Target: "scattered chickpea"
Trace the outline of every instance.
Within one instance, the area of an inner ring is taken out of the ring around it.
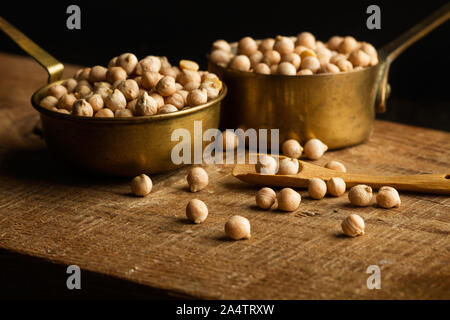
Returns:
[[[271,71],[268,65],[264,63],[260,63],[254,68],[254,72],[260,74],[270,74],[271,72]]]
[[[256,195],[256,202],[257,206],[263,209],[267,210],[271,208],[273,206],[277,199],[275,191],[273,189],[265,187],[259,190]]]
[[[285,141],[284,141],[282,145],[282,152],[285,156],[296,159],[300,158],[303,152],[303,148],[302,147],[298,141],[294,139],[289,139]]]
[[[355,214],[351,214],[346,218],[343,221],[341,225],[344,234],[350,237],[354,237],[358,236],[366,234],[365,233],[365,225],[364,221],[360,216]]]
[[[325,168],[326,168],[337,171],[345,173],[346,171],[347,173],[346,167],[340,162],[333,160],[325,164]]]
[[[152,180],[147,175],[143,174],[140,175],[135,177],[134,177],[131,182],[131,189],[134,195],[143,197],[149,194],[152,190],[152,185],[153,187]]]
[[[251,229],[249,220],[241,216],[237,215],[230,217],[230,219],[226,222],[224,229],[227,236],[234,240],[249,239],[250,239],[251,235]]]
[[[345,181],[341,178],[337,177],[333,177],[327,181],[327,190],[330,195],[338,197],[345,193],[346,189],[346,186]]]
[[[60,99],[63,95],[67,93],[67,88],[62,85],[61,85],[57,84],[59,85],[54,85],[49,88],[49,95],[56,97],[58,99]]]
[[[102,108],[104,109],[101,109],[95,113],[94,117],[105,117],[110,118],[114,117],[114,113],[110,109],[106,108]]]
[[[276,160],[272,157],[268,155],[262,154],[264,155],[259,155],[258,161],[256,165],[255,164],[255,169],[257,173],[273,175],[277,173],[278,169],[278,165],[277,160]]]
[[[204,89],[198,89],[190,91],[187,97],[187,104],[190,106],[196,106],[204,104],[207,102],[207,91]]]
[[[72,114],[80,116],[92,117],[93,115],[93,109],[91,105],[84,99],[80,99],[75,101],[72,107]]]
[[[64,109],[68,111],[72,111],[72,107],[75,101],[77,100],[75,96],[72,94],[66,93],[68,94],[64,94],[58,101],[58,105],[57,105],[59,109]]]
[[[169,104],[165,104],[165,105],[158,109],[158,114],[166,114],[170,113],[177,112],[179,109],[173,105]]]
[[[125,97],[121,91],[117,89],[113,89],[115,90],[108,96],[106,98],[103,103],[110,109],[114,112],[118,109],[122,108],[126,108],[127,102]]]
[[[238,146],[239,145],[239,141],[238,137],[233,131],[229,130],[225,130],[222,134],[223,144],[223,150],[235,150]]]
[[[306,58],[302,59],[301,64],[301,68],[304,69],[308,69],[312,71],[313,73],[317,72],[320,68],[320,64],[319,60],[315,57],[311,56],[307,56]]]
[[[277,70],[277,74],[284,75],[295,76],[297,72],[296,67],[292,64],[288,62],[281,62],[278,66]]]
[[[186,208],[186,215],[188,219],[196,224],[198,224],[203,223],[206,219],[208,215],[208,209],[205,203],[202,201],[198,199],[193,199],[188,202],[188,204]]]
[[[137,58],[134,54],[130,53],[122,53],[118,58],[116,64],[124,69],[128,75],[132,74],[135,70],[136,67],[138,63],[138,59]]]
[[[238,54],[243,55],[249,56],[251,55],[258,50],[258,46],[255,40],[250,37],[244,37],[239,41],[237,50]]]
[[[102,66],[97,65],[97,66],[92,67],[92,68],[89,75],[89,81],[93,83],[96,82],[101,82],[106,80],[106,76],[108,69]]]
[[[307,158],[312,160],[316,160],[322,157],[324,153],[328,150],[328,148],[323,142],[318,139],[311,139],[305,144],[304,149],[304,153]]]
[[[44,108],[47,109],[51,110],[55,108],[56,108],[57,104],[58,104],[58,100],[56,97],[52,96],[46,96],[40,101],[39,105]]]
[[[317,200],[321,199],[325,196],[327,191],[327,187],[326,182],[319,178],[313,178],[309,181],[308,188],[308,192],[310,197]]]
[[[235,56],[230,62],[229,66],[232,70],[233,69],[241,71],[249,71],[251,67],[251,63],[248,57],[244,55],[237,55],[239,56]]]
[[[364,185],[356,185],[349,190],[348,197],[351,204],[362,207],[370,205],[373,196],[372,189],[370,186]]]
[[[285,158],[279,161],[279,168],[277,174],[282,175],[294,175],[298,173],[299,169],[299,163],[297,159],[289,158]]]
[[[156,101],[150,96],[145,92],[137,99],[135,110],[136,114],[136,115],[141,116],[153,115],[157,113],[158,109],[158,106]]]
[[[401,204],[401,200],[398,191],[394,188],[388,186],[384,186],[380,188],[376,197],[376,201],[379,206],[383,208],[388,208],[399,207]]]
[[[189,172],[187,176],[187,181],[191,192],[197,192],[202,190],[206,188],[209,182],[209,180],[207,172],[201,167],[192,167],[189,171]]]
[[[278,209],[283,210],[281,211],[291,212],[296,210],[299,206],[301,201],[301,197],[299,193],[294,190],[290,188],[283,188],[279,193],[277,197],[278,205]]]

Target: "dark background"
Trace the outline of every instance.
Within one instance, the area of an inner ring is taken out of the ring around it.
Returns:
[[[110,58],[124,52],[133,52],[140,58],[150,54],[165,55],[174,63],[182,58],[196,59],[205,69],[206,65],[205,54],[214,40],[221,38],[234,42],[247,34],[260,39],[278,34],[293,35],[305,30],[313,32],[317,38],[325,41],[332,35],[353,35],[359,40],[365,40],[380,48],[447,2],[438,0],[417,2],[405,1],[270,1],[163,1],[125,1],[37,1],[33,2],[17,1],[6,6],[2,4],[1,15],[21,30],[58,59],[64,62],[84,65],[107,64]],[[449,61],[449,37],[450,25],[446,23],[404,52],[392,65],[389,79],[392,89],[387,113],[377,117],[395,121],[450,131],[448,81]],[[81,7],[81,30],[67,30],[66,25],[66,9],[72,3]],[[366,25],[366,9],[372,3],[381,7],[381,30],[367,30]],[[22,54],[19,48],[0,32],[0,50]]]

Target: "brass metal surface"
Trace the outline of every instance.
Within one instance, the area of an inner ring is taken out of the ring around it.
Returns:
[[[389,94],[388,74],[390,65],[398,55],[415,42],[449,19],[449,4],[447,4],[379,51],[380,62],[375,66],[356,71],[336,74],[321,74],[300,76],[264,75],[228,69],[209,61],[208,66],[209,70],[217,74],[229,86],[229,92],[222,109],[222,127],[231,128],[280,129],[280,142],[290,138],[298,139],[302,143],[312,138],[319,138],[331,149],[343,148],[361,143],[369,136],[372,130],[375,117],[375,111],[384,112]]]

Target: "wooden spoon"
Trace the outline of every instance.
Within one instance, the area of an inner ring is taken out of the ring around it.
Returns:
[[[307,188],[310,179],[315,177],[320,178],[326,181],[333,177],[341,177],[346,183],[347,188],[360,184],[368,185],[375,189],[385,186],[391,186],[398,190],[439,194],[450,194],[450,174],[427,174],[413,175],[391,176],[381,176],[360,174],[344,173],[326,168],[310,163],[299,160],[299,173],[295,175],[269,175],[256,173],[254,164],[237,164],[234,168],[232,174],[237,178],[248,183],[263,186],[270,186]],[[280,159],[285,158],[280,155]]]

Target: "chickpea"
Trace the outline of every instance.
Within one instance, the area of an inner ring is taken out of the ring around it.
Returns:
[[[207,172],[201,167],[191,167],[187,176],[187,181],[191,192],[197,192],[202,190],[206,188],[209,182],[209,180]]]
[[[298,71],[297,75],[313,75],[313,72],[311,70],[307,69],[303,69],[299,71]]]
[[[164,106],[165,102],[164,98],[160,95],[157,93],[151,93],[150,96],[152,98],[156,101],[157,105],[157,108],[162,108],[160,107]],[[177,92],[180,93],[180,91]]]
[[[275,43],[275,39],[271,38],[266,38],[268,39],[264,39],[260,44],[258,48],[260,52],[261,51],[264,54],[266,51],[273,50],[274,45]]]
[[[338,51],[341,53],[348,54],[357,49],[358,45],[358,44],[355,38],[351,36],[347,36],[343,38],[338,47]]]
[[[266,187],[259,190],[256,195],[256,203],[258,207],[268,210],[269,209],[273,206],[276,201],[276,194],[274,190]]]
[[[113,67],[117,66],[118,56],[115,57],[112,58],[112,60],[111,58],[107,66],[108,68],[109,69]]]
[[[275,50],[279,52],[281,56],[292,53],[293,52],[295,47],[294,43],[291,39],[287,37],[277,36],[275,42],[273,46],[273,50]]]
[[[191,91],[199,88],[201,83],[192,81],[187,83],[180,89],[183,89],[187,91]]]
[[[299,55],[293,52],[291,52],[281,57],[281,63],[284,62],[288,62],[292,64],[297,69],[299,68],[301,63],[301,59]]]
[[[333,177],[327,181],[327,188],[328,192],[330,195],[338,197],[345,193],[346,187],[345,181],[341,178],[337,177]]]
[[[160,95],[164,97],[169,96],[176,92],[175,79],[171,77],[167,76],[164,76],[164,77],[160,79],[156,86],[156,90]]]
[[[106,108],[103,108],[96,112],[94,117],[105,117],[110,118],[114,117],[114,113],[110,109]]]
[[[285,141],[284,141],[282,145],[282,152],[285,156],[296,159],[300,158],[303,152],[303,148],[302,147],[298,141],[294,139],[289,139]]]
[[[65,80],[63,84],[66,88],[68,93],[72,93],[75,89],[77,85],[78,84],[76,80],[72,78]]]
[[[206,219],[208,215],[208,209],[205,203],[202,201],[198,199],[194,199],[190,200],[186,208],[186,215],[188,219],[196,224],[198,224],[203,223]]]
[[[139,61],[136,67],[135,72],[137,75],[143,75],[145,71],[146,73],[147,71],[154,72],[159,72],[162,66],[161,60],[159,57],[153,56],[148,56],[143,59]]]
[[[301,64],[301,68],[304,69],[308,69],[312,71],[313,73],[317,72],[320,68],[320,64],[319,60],[315,57],[311,56],[307,56],[306,58],[302,59]]]
[[[130,110],[134,116],[135,112],[136,114],[136,107],[137,99],[132,99],[134,100],[129,101],[127,104],[126,108]]]
[[[283,75],[294,76],[295,76],[297,72],[296,67],[292,64],[288,62],[281,62],[278,66],[277,70],[277,74]]]
[[[304,46],[300,45],[294,48],[294,53],[299,54],[297,55],[301,56],[302,52],[308,50],[308,51],[312,51],[313,52],[312,50]]]
[[[114,114],[115,117],[133,117],[133,112],[130,110],[126,108],[122,109],[117,109]]]
[[[317,54],[312,50],[308,48],[304,49],[300,54],[300,57],[302,61],[306,58],[309,57],[313,57],[317,58]]]
[[[347,59],[347,55],[342,54],[338,53],[340,54],[337,54],[331,57],[329,62],[335,64],[336,66],[338,61],[344,59],[342,60],[346,60]]]
[[[78,81],[83,80],[87,80],[89,79],[89,75],[91,70],[91,68],[82,68],[77,71],[74,77],[74,79]]]
[[[68,94],[64,94],[58,101],[58,105],[57,105],[59,109],[64,109],[68,111],[72,111],[72,107],[74,102],[77,100],[75,96],[72,94],[66,93]]]
[[[137,98],[139,94],[139,87],[136,81],[132,79],[122,80],[117,86],[117,89],[121,91],[125,97],[127,101],[129,101]]]
[[[210,59],[213,63],[224,66],[228,65],[228,64],[232,57],[232,55],[228,52],[221,50],[213,50],[210,55]]]
[[[96,91],[101,88],[107,88],[111,89],[112,87],[113,86],[109,83],[104,81],[99,81],[101,82],[95,82],[94,85],[94,91]]]
[[[299,206],[301,201],[301,197],[299,193],[294,190],[290,188],[283,188],[279,193],[277,197],[278,203],[278,209],[283,210],[281,211],[291,212],[297,210]]]
[[[243,55],[250,56],[258,50],[258,46],[255,40],[250,37],[244,37],[239,41],[238,45],[237,52],[239,55]]]
[[[64,109],[57,109],[56,112],[66,114],[70,114],[70,112],[68,110]]]
[[[156,114],[158,110],[158,106],[156,100],[154,99],[145,92],[137,99],[135,110],[136,114],[136,115],[141,116],[152,115]]]
[[[160,81],[163,76],[160,74],[156,72],[146,71],[142,76],[141,83],[143,88],[145,88],[149,90],[154,88],[159,81]]]
[[[169,104],[167,104],[158,109],[158,114],[165,114],[170,113],[177,112],[179,109],[173,105]]]
[[[135,70],[138,63],[138,59],[137,58],[134,54],[130,53],[123,53],[118,57],[117,62],[116,61],[117,66],[121,67],[126,71],[127,75],[128,75],[132,74]]]
[[[171,63],[169,62],[167,57],[165,56],[160,57],[162,56],[158,57],[161,63],[161,69],[164,68],[168,68],[172,67]]]
[[[353,71],[353,66],[351,62],[345,59],[341,59],[336,62],[336,66],[343,72]]]
[[[348,59],[352,64],[353,66],[357,66],[366,67],[370,64],[371,58],[369,55],[362,50],[354,50],[350,55]]]
[[[372,189],[370,186],[364,185],[356,185],[349,190],[348,197],[350,202],[354,205],[363,207],[366,206],[370,205],[373,196]]]
[[[199,70],[199,66],[196,62],[189,60],[180,60],[179,65],[180,69],[183,70],[188,70],[197,71]]]
[[[296,44],[297,46],[301,45],[314,50],[316,47],[316,40],[314,36],[314,35],[309,32],[302,32],[297,36],[297,40]]]
[[[326,182],[319,178],[313,178],[309,181],[308,188],[308,192],[310,197],[317,200],[323,199],[327,191],[327,187]]]
[[[260,63],[256,65],[254,69],[254,72],[260,74],[270,74],[271,72],[270,68],[267,64],[263,63]]]
[[[333,36],[328,40],[327,45],[330,50],[337,51],[341,42],[342,42],[344,38],[339,36]]]
[[[316,49],[316,54],[318,59],[321,64],[322,65],[330,62],[331,57],[332,55],[331,51],[324,47],[323,47]]]
[[[344,220],[341,225],[343,231],[345,235],[352,237],[360,236],[365,234],[365,225],[364,221],[360,216],[355,214],[351,214],[345,219]]]
[[[214,83],[209,81],[205,82],[204,82],[200,85],[200,89],[205,89],[207,93],[208,101],[209,101],[217,97],[219,94],[220,93],[218,88],[216,88]]]
[[[207,93],[205,89],[198,89],[190,91],[187,97],[187,104],[190,106],[196,106],[204,104],[207,102]]]
[[[264,155],[259,155],[259,158],[257,164],[255,165],[255,169],[257,173],[273,175],[277,173],[278,169],[278,164],[276,160],[272,157],[268,155],[262,154]]]
[[[96,82],[106,81],[106,76],[108,69],[102,66],[97,65],[97,66],[92,67],[90,72],[89,75],[89,81],[93,83]]]
[[[238,147],[239,143],[239,139],[237,135],[231,130],[226,130],[222,132],[223,146],[223,150],[234,150]]]
[[[361,45],[360,49],[370,56],[371,57],[377,56],[377,52],[375,48],[370,43],[364,42]]]
[[[185,102],[183,96],[180,94],[176,92],[173,95],[169,96],[164,99],[164,103],[167,105],[171,105],[175,107],[176,107],[177,110],[181,110],[184,106]],[[171,112],[173,112],[172,110]]]
[[[340,69],[335,65],[331,63],[326,63],[324,64],[323,64],[319,71],[321,72],[319,73],[340,73]]]
[[[142,173],[141,175],[134,177],[131,182],[131,188],[132,192],[134,195],[143,197],[149,194],[152,190],[152,185],[153,187],[152,180],[147,175],[143,174]]]
[[[93,109],[91,105],[85,100],[83,99],[79,99],[74,102],[72,108],[72,114],[80,116],[92,117],[93,115]]]
[[[159,73],[163,76],[172,76],[175,80],[181,71],[178,67],[169,67],[167,68],[161,68],[160,72]]]
[[[121,91],[117,89],[113,89],[115,90],[108,96],[106,98],[104,101],[105,106],[115,112],[117,109],[126,108],[127,102],[125,97]]]
[[[325,168],[326,168],[337,171],[345,173],[346,172],[347,172],[346,168],[341,162],[335,161],[334,160],[325,164]]]
[[[316,160],[323,156],[323,155],[328,149],[328,148],[323,142],[318,139],[311,139],[305,144],[304,149],[305,156],[309,159],[314,160]]]
[[[391,187],[385,186],[384,186],[379,189],[376,199],[378,205],[383,208],[388,208],[399,207],[401,204],[401,200],[397,190]]]
[[[276,174],[283,175],[294,175],[298,173],[299,169],[299,163],[297,159],[287,158],[283,159],[279,162],[279,166],[278,173]]]
[[[272,50],[268,50],[264,53],[263,57],[262,62],[268,65],[268,66],[277,65],[281,60],[281,56],[278,51]]]
[[[54,85],[49,88],[49,95],[56,97],[58,99],[60,99],[63,95],[67,93],[67,88],[62,85],[61,85],[57,84],[59,85]]]
[[[119,67],[116,66],[109,69],[108,70],[106,74],[106,81],[112,84],[117,81],[120,80],[126,80],[127,78],[127,74],[125,70],[123,68]]]
[[[50,110],[51,110],[55,109],[58,103],[58,99],[56,97],[52,96],[46,96],[40,101],[39,105],[44,108]]]
[[[253,69],[262,61],[263,57],[263,53],[261,51],[257,51],[249,57],[250,62]]]
[[[74,95],[78,98],[80,99],[85,98],[92,93],[91,87],[87,85],[80,85],[80,83],[79,83],[74,92]]]
[[[217,50],[216,49],[225,51],[226,52],[231,52],[231,47],[229,43],[227,41],[223,40],[216,40],[212,45],[213,50]]]
[[[104,101],[108,95],[109,96],[113,91],[112,90],[112,89],[104,87],[102,87],[95,90],[95,94],[97,94],[101,96]]]
[[[371,58],[369,66],[373,66],[378,64],[379,63],[378,56],[375,56],[371,57]]]
[[[202,83],[201,82],[201,76],[199,72],[190,70],[182,70],[176,79],[176,81],[182,85],[183,86],[190,82]]]
[[[249,220],[241,216],[237,215],[235,215],[230,218],[226,223],[224,229],[227,236],[234,240],[249,239],[250,239],[251,235],[250,224]]]
[[[275,64],[271,66],[270,67],[271,74],[277,74],[278,69],[278,65]]]
[[[229,64],[229,68],[236,70],[245,71],[249,71],[251,67],[251,63],[248,57],[244,55],[239,55],[232,58],[232,59]]]

